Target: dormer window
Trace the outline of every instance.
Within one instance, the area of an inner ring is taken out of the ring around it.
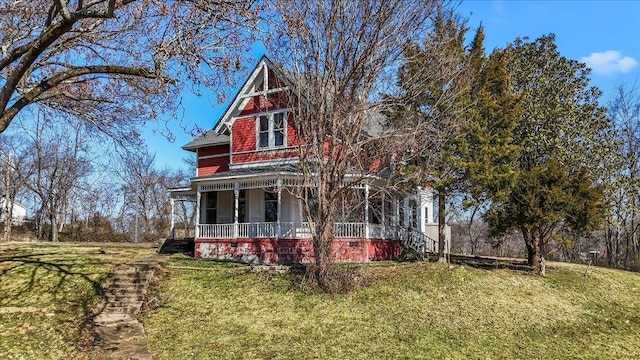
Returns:
[[[281,147],[286,145],[286,112],[278,112],[258,116],[258,125],[257,123],[258,131],[257,148],[260,149]]]

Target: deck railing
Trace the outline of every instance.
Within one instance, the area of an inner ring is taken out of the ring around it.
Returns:
[[[198,238],[232,239],[237,238],[269,238],[276,237],[290,239],[311,238],[311,232],[308,223],[283,222],[278,224],[274,222],[263,222],[259,223],[217,224],[198,224]],[[334,228],[334,237],[339,238],[356,238],[361,239],[368,238],[377,239],[400,240],[405,247],[421,254],[437,252],[438,246],[437,241],[416,230],[392,225],[369,224],[363,223],[335,223]]]

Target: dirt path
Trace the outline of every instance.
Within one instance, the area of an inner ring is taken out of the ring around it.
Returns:
[[[148,348],[146,336],[143,326],[136,318],[141,309],[149,281],[158,267],[163,255],[151,255],[117,267],[112,271],[105,287],[104,301],[100,303],[93,321],[96,345],[105,359],[148,360],[152,358]]]

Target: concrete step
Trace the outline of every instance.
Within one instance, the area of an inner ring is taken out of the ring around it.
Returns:
[[[131,314],[123,314],[125,313],[117,314],[103,312],[95,316],[93,320],[94,324],[101,326],[107,326],[119,323],[137,321]]]
[[[110,288],[119,289],[125,288],[132,289],[141,289],[146,287],[146,281],[142,282],[122,281],[118,281],[110,282],[108,281],[105,285],[106,290],[107,289],[112,289]]]
[[[105,297],[107,301],[143,301],[144,299],[144,294],[140,293],[126,293],[122,294],[106,294]]]
[[[142,305],[143,301],[131,301],[124,300],[120,301],[108,301],[105,308],[116,307],[120,308],[121,307],[131,307],[140,308]]]
[[[114,314],[135,314],[139,313],[140,309],[140,307],[130,306],[114,306],[108,305],[104,308],[103,312]]]
[[[122,287],[118,288],[110,288],[105,291],[104,294],[105,297],[123,296],[130,295],[141,295],[145,293],[145,289],[141,288],[135,288]]]

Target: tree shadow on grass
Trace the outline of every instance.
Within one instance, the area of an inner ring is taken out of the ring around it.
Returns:
[[[12,306],[19,310],[21,306],[34,305],[38,308],[54,305],[57,313],[71,313],[72,321],[77,324],[74,343],[85,350],[90,340],[94,317],[104,309],[94,306],[103,298],[105,293],[103,285],[108,273],[97,269],[110,265],[107,260],[103,260],[92,258],[64,258],[64,254],[53,252],[36,252],[32,253],[5,256],[0,255],[0,307]]]

